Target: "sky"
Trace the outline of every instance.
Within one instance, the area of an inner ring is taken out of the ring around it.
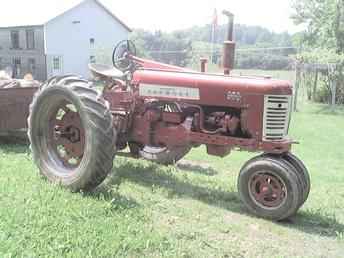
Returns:
[[[292,9],[290,6],[290,0],[183,0],[100,0],[106,6],[117,16],[132,28],[141,28],[153,31],[158,30],[169,31],[186,28],[196,25],[202,25],[211,23],[215,7],[219,13],[219,23],[225,23],[226,19],[221,14],[222,9],[226,9],[235,14],[235,22],[248,25],[257,25],[265,27],[276,32],[285,32],[283,31],[295,32],[299,30],[289,18],[292,13]],[[0,28],[14,24],[34,24],[39,22],[46,21],[80,2],[80,0],[25,0],[1,0]]]

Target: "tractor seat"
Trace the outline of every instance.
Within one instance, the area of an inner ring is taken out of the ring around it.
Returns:
[[[89,64],[89,68],[92,73],[94,77],[101,79],[110,79],[108,78],[115,79],[124,79],[122,78],[126,75],[121,71],[119,70],[114,67],[108,65],[98,64]]]

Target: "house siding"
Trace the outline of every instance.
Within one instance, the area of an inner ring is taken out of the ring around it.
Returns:
[[[48,22],[45,26],[45,31],[47,63],[47,70],[48,78],[54,75],[57,75],[53,68],[53,63],[54,57],[59,57],[62,62],[59,73],[62,74],[77,74],[86,78],[90,77],[88,66],[91,56],[95,56],[98,63],[99,61],[98,52],[105,52],[109,59],[111,58],[111,49],[120,41],[128,38],[129,32],[125,27],[95,2],[95,1],[89,0],[68,11],[62,15]],[[93,48],[90,43],[91,38],[95,40]]]
[[[0,69],[3,69],[7,67],[14,69],[13,61],[15,58],[20,59],[21,64],[20,67],[21,67],[18,74],[16,74],[16,78],[23,78],[25,74],[32,73],[35,79],[40,80],[45,80],[47,76],[46,73],[46,62],[44,44],[44,26],[23,26],[21,27],[14,27],[0,28]],[[28,30],[34,30],[35,49],[27,49],[26,32]],[[18,31],[19,35],[19,49],[12,49],[11,31]],[[34,70],[32,71],[30,67],[30,60],[35,60]]]

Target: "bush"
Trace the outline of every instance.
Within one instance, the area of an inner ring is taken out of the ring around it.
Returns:
[[[331,92],[329,91],[327,87],[323,86],[321,87],[317,90],[317,91],[315,95],[315,101],[321,103],[329,103],[330,101],[331,96]]]
[[[320,87],[318,89],[315,95],[315,101],[321,103],[331,103],[332,97],[332,93],[330,89],[326,85],[326,83],[322,83]],[[344,104],[344,85],[339,85],[337,86],[336,99],[336,103],[342,105]]]

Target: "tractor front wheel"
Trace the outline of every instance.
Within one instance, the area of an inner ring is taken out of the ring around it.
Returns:
[[[113,127],[113,121],[108,104],[95,90],[90,87],[90,83],[75,76],[65,77],[53,78],[44,85],[35,96],[30,109],[30,115],[28,120],[29,126],[29,131],[28,133],[31,144],[31,148],[34,160],[42,175],[50,181],[61,185],[74,191],[88,191],[98,186],[112,169],[115,150],[116,133]]]
[[[238,181],[238,189],[240,198],[250,212],[258,216],[264,218],[278,221],[289,218],[296,213],[304,199],[302,184],[297,169],[288,162],[277,157],[272,157],[260,156],[247,162],[242,169]]]
[[[297,157],[291,153],[286,153],[283,157],[284,161],[285,160],[294,166],[298,173],[301,178],[303,189],[303,198],[301,202],[300,203],[300,207],[305,203],[309,196],[311,189],[311,179],[308,170],[302,161]]]

